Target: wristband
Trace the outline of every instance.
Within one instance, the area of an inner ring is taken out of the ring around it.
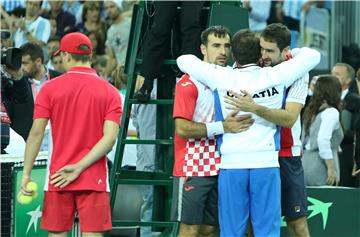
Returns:
[[[207,137],[212,137],[216,135],[219,135],[224,133],[224,129],[223,126],[222,121],[217,121],[219,122],[205,123],[207,131]]]

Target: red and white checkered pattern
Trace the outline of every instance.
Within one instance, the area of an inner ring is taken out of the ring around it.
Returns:
[[[198,139],[188,139],[186,146],[187,151],[185,155],[185,163],[183,167],[184,176],[211,176],[218,175],[219,171],[220,159],[220,154],[216,145],[215,139],[200,138]]]

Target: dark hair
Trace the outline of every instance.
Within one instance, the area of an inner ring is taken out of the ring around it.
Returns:
[[[96,48],[94,48],[93,49],[94,53],[97,53],[95,54],[100,55],[105,54],[105,46],[104,37],[101,31],[90,31],[86,34],[90,39],[90,35],[94,35],[97,41],[97,45]],[[93,48],[95,46],[93,44]]]
[[[288,28],[284,25],[280,23],[274,23],[269,25],[262,31],[261,36],[263,39],[269,42],[276,43],[280,51],[289,46],[290,46],[291,38],[291,34]]]
[[[201,44],[202,44],[206,45],[208,42],[208,36],[212,34],[214,34],[215,37],[222,38],[226,37],[227,35],[230,37],[231,37],[229,29],[223,26],[219,25],[215,26],[211,26],[204,30],[201,34]]]
[[[336,66],[342,66],[346,68],[348,78],[353,79],[354,79],[355,75],[355,71],[354,68],[350,65],[346,63],[337,63],[333,66],[335,67]]]
[[[82,20],[85,25],[86,17],[86,15],[88,11],[89,10],[98,9],[99,12],[98,21],[100,21],[100,13],[101,9],[100,2],[96,1],[85,1],[83,5]]]
[[[32,43],[28,42],[28,43],[23,44],[20,48],[22,52],[22,56],[24,56],[29,55],[32,61],[34,61],[39,58],[40,58],[43,64],[44,60],[44,54],[42,48],[42,47],[37,44]]]
[[[83,62],[90,62],[92,57],[92,54],[77,54],[69,53],[74,60],[78,62],[80,61]],[[81,50],[89,50],[89,47],[87,45],[81,44],[78,48]]]
[[[310,127],[312,121],[319,112],[321,112],[320,107],[326,102],[328,106],[333,107],[339,110],[341,100],[341,96],[342,90],[341,85],[337,77],[330,75],[320,75],[316,82],[314,89],[314,93],[311,99],[309,105],[305,109],[303,117],[304,130],[306,135],[308,135]]]
[[[24,17],[25,15],[25,8],[21,7],[17,7],[15,8],[11,11],[11,15],[13,15],[17,17]]]
[[[239,31],[234,35],[232,40],[231,41],[231,45],[233,56],[235,60],[238,64],[243,65],[251,63],[257,63],[257,62],[261,56],[260,46],[259,42],[259,38],[255,36],[255,34],[248,29],[244,29]]]

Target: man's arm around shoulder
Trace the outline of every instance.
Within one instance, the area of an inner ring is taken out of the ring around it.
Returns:
[[[314,49],[304,47],[300,49],[295,49],[291,50],[293,58],[287,61],[281,63],[269,69],[273,77],[273,79],[280,83],[281,82],[286,84],[286,87],[288,87],[292,84],[298,79],[302,77],[311,70],[317,66],[320,61],[321,56],[319,52]]]
[[[188,55],[182,55],[177,58],[177,64],[180,70],[185,73],[189,74],[191,78],[196,80],[208,86],[213,91],[219,86],[224,85],[224,78],[226,78],[229,71],[229,68],[213,64],[208,63],[201,60],[195,56],[190,54]]]

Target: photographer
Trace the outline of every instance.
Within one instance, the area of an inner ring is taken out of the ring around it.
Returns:
[[[1,64],[0,68],[1,86],[1,155],[6,153],[5,149],[9,143],[10,131],[10,126],[26,140],[29,131],[18,131],[19,122],[16,115],[16,106],[19,104],[23,104],[32,100],[31,93],[26,77],[23,76],[21,69],[21,50],[16,48],[9,48],[7,49],[3,48],[5,40],[9,39],[11,35],[9,31],[5,30],[1,30]]]

